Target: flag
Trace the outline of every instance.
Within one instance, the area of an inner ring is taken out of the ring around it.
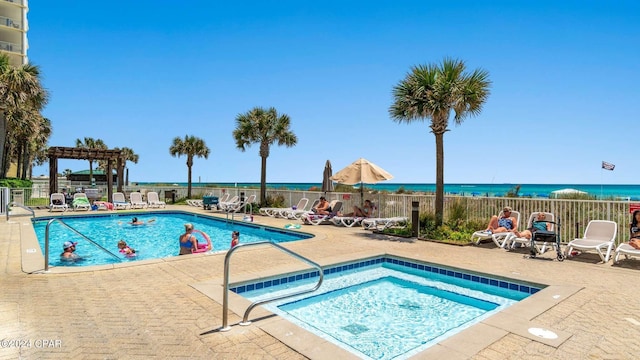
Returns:
[[[614,164],[603,161],[602,162],[602,168],[606,170],[610,170],[613,171],[615,167],[615,165]]]

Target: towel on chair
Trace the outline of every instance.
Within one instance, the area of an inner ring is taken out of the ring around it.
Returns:
[[[79,197],[80,198],[76,198],[72,201],[72,205],[74,206],[77,206],[90,205],[90,204],[87,198]]]
[[[100,208],[104,208],[108,210],[114,210],[114,204],[109,202],[101,201],[94,201],[94,204],[98,206]]]

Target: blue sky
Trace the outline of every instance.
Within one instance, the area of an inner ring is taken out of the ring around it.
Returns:
[[[435,183],[435,142],[427,121],[399,125],[388,116],[393,88],[414,65],[441,62],[445,56],[464,60],[469,69],[483,68],[490,73],[491,93],[480,116],[467,118],[461,126],[452,125],[444,137],[445,183],[553,183],[636,184],[637,170],[633,136],[625,136],[627,131],[637,132],[640,73],[640,3],[636,1],[313,1],[185,1],[140,0],[127,2],[97,1],[31,1],[29,15],[29,60],[41,67],[44,84],[52,96],[43,114],[52,121],[53,131],[49,146],[74,146],[77,138],[90,137],[102,139],[110,147],[131,147],[140,157],[138,164],[128,163],[131,181],[187,182],[186,157],[172,158],[168,150],[175,136],[195,135],[203,139],[212,151],[208,159],[194,159],[193,182],[259,182],[260,162],[257,143],[243,152],[237,149],[232,136],[236,116],[257,106],[272,107],[288,115],[299,143],[293,148],[273,146],[267,162],[267,182],[321,182],[325,160],[331,160],[335,172],[362,156],[392,173],[396,183]],[[89,168],[86,161],[60,160],[59,169],[83,170]],[[616,164],[615,171],[601,171],[602,160]],[[34,176],[49,173],[47,165],[34,168]]]

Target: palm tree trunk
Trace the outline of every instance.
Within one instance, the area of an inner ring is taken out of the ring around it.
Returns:
[[[261,175],[260,196],[260,202],[261,206],[265,206],[266,204],[266,171],[267,159],[266,155],[261,157],[262,162],[261,169]]]
[[[6,178],[6,172],[7,170],[5,166],[5,145],[7,137],[7,120],[4,111],[0,111],[0,179]]]
[[[191,199],[192,181],[192,165],[188,164],[188,187],[187,198]]]
[[[440,226],[443,221],[443,211],[444,187],[443,174],[444,164],[443,137],[443,133],[435,133],[436,147],[436,191],[435,206],[436,226]]]
[[[21,179],[27,179],[27,171],[31,162],[31,158],[28,146],[24,146],[23,149],[22,164]]]
[[[89,186],[91,186],[93,182],[93,173],[92,162],[94,161],[90,160],[89,161],[90,167],[89,171],[90,169],[89,180]]]

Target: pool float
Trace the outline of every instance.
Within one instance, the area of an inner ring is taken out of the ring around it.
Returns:
[[[193,251],[195,253],[199,253],[206,252],[212,250],[212,244],[209,236],[205,233],[199,230],[195,229],[191,232],[201,234],[202,236],[206,241],[206,243],[199,243],[196,238],[196,242],[197,250]]]
[[[296,224],[290,223],[291,224],[287,224],[283,227],[286,229],[300,229],[301,227],[301,225],[300,224]]]

